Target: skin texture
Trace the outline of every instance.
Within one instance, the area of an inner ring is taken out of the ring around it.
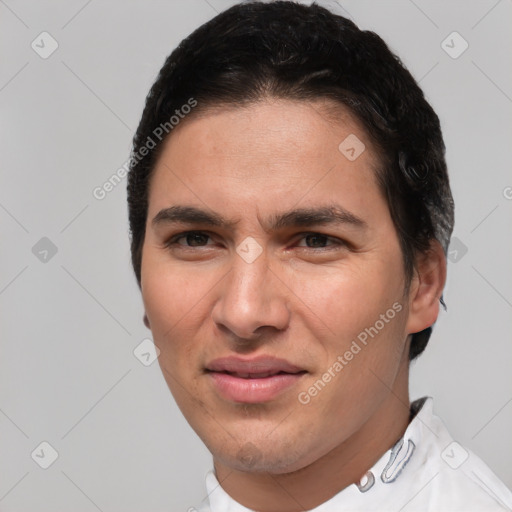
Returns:
[[[141,286],[146,315],[145,320],[160,351],[159,363],[170,389],[184,416],[213,454],[216,475],[226,492],[246,507],[266,512],[290,512],[313,508],[360,478],[404,432],[409,420],[408,371],[409,334],[422,330],[435,322],[447,268],[441,247],[434,241],[430,253],[421,257],[407,294],[400,244],[384,198],[380,193],[373,173],[379,161],[363,128],[346,112],[330,121],[324,109],[334,106],[327,101],[303,102],[269,99],[244,107],[221,109],[184,120],[169,136],[151,179],[148,215],[143,249]],[[220,397],[204,368],[212,359],[231,355],[249,357],[268,355],[283,358],[307,371],[297,384],[270,401],[253,404],[236,403]],[[364,229],[349,224],[288,227],[274,231],[268,228],[271,216],[294,209],[323,206],[337,204],[366,222]],[[362,331],[374,325],[396,303],[401,309],[307,404],[301,404],[297,396],[312,386],[343,355]],[[235,222],[230,228],[183,224],[152,225],[151,221],[160,210],[173,205],[193,206],[215,212]],[[349,134],[355,134],[367,148],[355,161],[349,161],[337,147]],[[249,264],[235,250],[249,236],[256,240],[264,252]],[[205,232],[205,236],[179,239],[167,248],[164,244],[175,235],[192,230]]]

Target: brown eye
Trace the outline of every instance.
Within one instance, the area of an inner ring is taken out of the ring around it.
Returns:
[[[318,235],[314,234],[316,235],[307,235],[305,238],[306,242],[309,246],[314,248],[319,247],[324,247],[325,245],[328,241],[328,237],[327,237],[323,235]]]
[[[301,238],[301,242],[304,241],[305,245],[301,243],[298,244],[299,247],[305,247],[313,249],[321,249],[343,245],[343,242],[341,240],[319,233],[307,233]]]
[[[177,246],[188,247],[202,247],[208,245],[207,242],[210,237],[207,233],[191,231],[178,234],[171,238],[165,245],[167,247]],[[186,243],[180,243],[181,240],[185,240]]]
[[[208,240],[209,236],[203,233],[189,233],[183,237],[190,246],[199,246],[206,245]]]

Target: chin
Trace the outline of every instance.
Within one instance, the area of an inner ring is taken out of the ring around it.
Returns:
[[[296,448],[288,448],[280,444],[278,451],[269,443],[263,440],[262,446],[258,446],[249,441],[239,447],[233,446],[233,450],[226,454],[226,445],[223,446],[224,450],[220,451],[212,451],[215,459],[234,470],[249,473],[259,473],[282,474],[289,473],[300,469],[308,465],[311,461],[307,461],[303,453],[298,453]]]

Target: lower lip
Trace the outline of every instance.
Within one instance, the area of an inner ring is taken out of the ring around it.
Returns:
[[[231,401],[246,403],[259,403],[269,401],[279,395],[280,393],[296,384],[305,373],[289,374],[279,374],[263,378],[250,379],[237,377],[226,373],[216,372],[208,372],[215,387],[223,397]]]

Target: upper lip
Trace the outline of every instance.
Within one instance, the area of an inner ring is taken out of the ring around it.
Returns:
[[[240,358],[233,356],[215,359],[206,365],[206,371],[235,373],[252,375],[253,374],[264,374],[268,373],[272,375],[282,372],[289,373],[298,373],[306,371],[302,368],[298,367],[283,359],[266,356],[261,356],[249,359]]]

